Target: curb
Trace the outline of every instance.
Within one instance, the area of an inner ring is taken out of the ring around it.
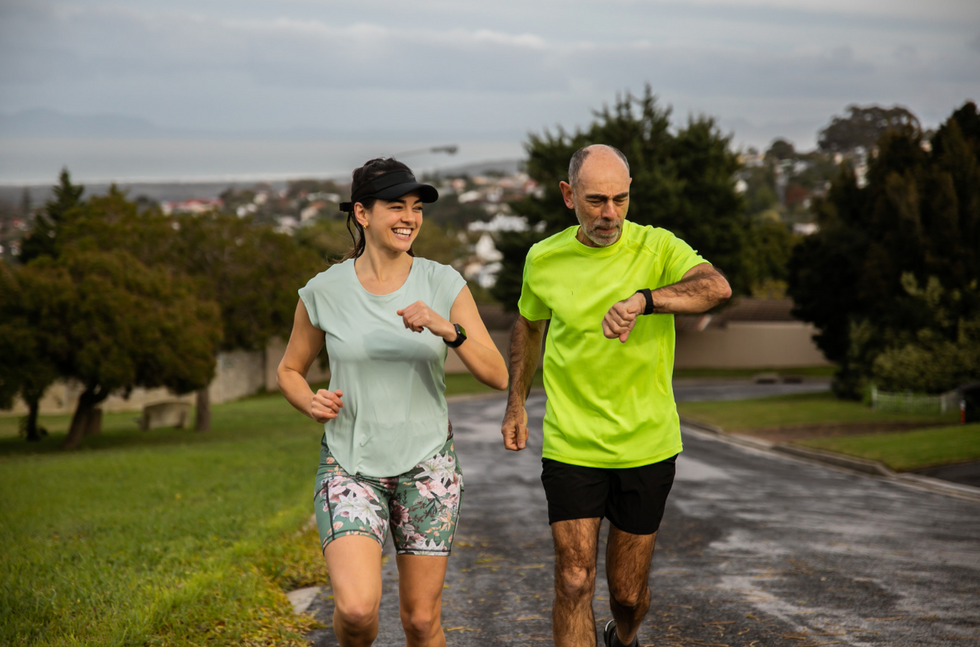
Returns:
[[[720,427],[681,416],[680,421],[682,427],[708,434],[724,442],[787,455],[808,460],[867,475],[889,479],[909,487],[980,503],[980,488],[955,483],[921,475],[895,472],[882,463],[829,452],[780,443],[776,444],[745,436],[726,432]]]
[[[776,444],[772,449],[778,452],[801,457],[842,467],[864,473],[892,478],[898,476],[895,472],[880,462],[857,458],[825,451],[807,448],[786,444]]]

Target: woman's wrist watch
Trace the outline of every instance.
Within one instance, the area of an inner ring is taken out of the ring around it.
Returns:
[[[460,346],[467,339],[466,334],[464,328],[460,324],[454,323],[453,325],[456,333],[456,337],[453,341],[449,341],[444,338],[444,343],[451,348],[456,348]]]

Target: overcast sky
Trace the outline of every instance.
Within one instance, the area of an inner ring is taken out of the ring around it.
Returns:
[[[0,112],[8,114],[40,107],[77,115],[117,114],[145,119],[159,126],[210,131],[260,131],[317,128],[357,137],[396,132],[411,137],[435,136],[520,141],[529,133],[560,125],[570,128],[589,122],[590,112],[626,89],[639,93],[648,82],[680,122],[693,112],[714,115],[739,143],[765,144],[783,134],[805,148],[813,146],[816,131],[851,103],[903,104],[932,126],[968,99],[980,100],[980,0],[515,0],[354,0],[119,0],[0,0]]]

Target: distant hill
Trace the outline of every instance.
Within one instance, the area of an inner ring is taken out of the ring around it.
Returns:
[[[116,185],[127,193],[132,200],[142,195],[156,201],[176,201],[194,198],[216,198],[228,187],[252,187],[263,182],[255,181],[223,181],[221,182],[120,182]],[[516,159],[502,159],[470,163],[438,169],[437,175],[444,177],[463,175],[473,176],[488,173],[511,174],[523,168],[524,160]],[[29,191],[32,204],[38,207],[53,196],[51,189],[53,182],[48,184],[24,186],[12,185],[0,185],[0,201],[13,205],[20,204],[25,187]],[[90,183],[81,181],[85,188],[85,197],[104,194],[108,191],[109,185],[105,183]],[[283,189],[287,186],[287,181],[281,180],[265,182],[275,191]],[[343,183],[349,181],[345,175],[334,179]]]
[[[471,176],[488,173],[499,173],[507,175],[515,173],[523,168],[526,161],[522,159],[501,159],[497,160],[480,161],[453,166],[441,167],[432,174],[444,177],[467,175]]]
[[[66,137],[91,137],[95,138],[116,137],[153,137],[174,135],[174,131],[159,127],[143,119],[121,115],[71,115],[48,109],[32,109],[6,115],[0,114],[0,137],[38,137],[43,138]]]
[[[249,188],[262,183],[258,182],[230,182],[142,183],[131,183],[121,182],[116,185],[119,189],[125,191],[131,200],[143,196],[159,202],[166,201],[180,201],[195,198],[217,198],[225,190],[231,187]],[[28,187],[18,186],[0,186],[0,201],[12,205],[20,204],[25,187],[29,192],[33,206],[39,206],[54,196],[50,185],[33,185]],[[85,188],[84,198],[102,194],[108,193],[109,185],[102,183],[89,183],[81,182]],[[285,189],[287,184],[284,180],[265,183],[274,191]]]

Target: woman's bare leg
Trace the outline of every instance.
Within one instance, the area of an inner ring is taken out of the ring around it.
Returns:
[[[374,538],[360,535],[347,535],[330,542],[324,550],[334,601],[333,628],[341,647],[369,647],[378,635],[378,613],[382,591],[381,568],[382,548]]]
[[[399,575],[399,595],[401,620],[406,636],[407,647],[446,647],[446,642],[441,623],[441,608],[443,588],[448,560],[448,556],[397,555],[396,559]]]

